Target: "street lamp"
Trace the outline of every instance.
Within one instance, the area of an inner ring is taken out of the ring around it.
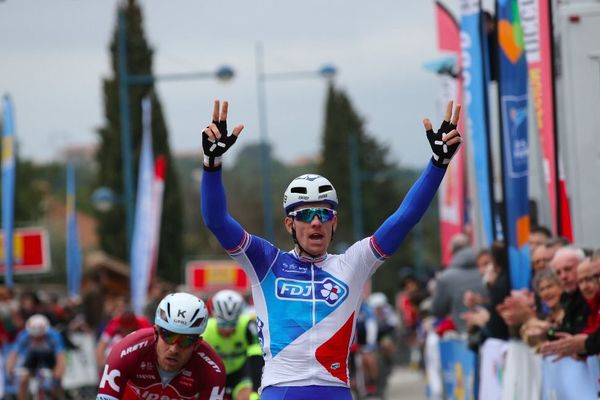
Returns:
[[[119,96],[121,139],[124,180],[124,193],[123,200],[125,204],[126,212],[127,244],[127,255],[132,242],[134,209],[133,175],[131,150],[131,133],[129,103],[129,86],[138,85],[151,85],[158,81],[176,81],[215,78],[222,81],[229,81],[235,76],[234,70],[228,66],[222,66],[213,72],[198,72],[155,75],[129,75],[127,65],[127,38],[126,19],[124,7],[120,7],[118,13],[118,52]]]
[[[264,54],[261,42],[256,44],[256,69],[258,117],[260,140],[260,150],[262,182],[263,212],[263,223],[265,231],[265,237],[269,242],[274,242],[273,217],[273,212],[271,194],[271,184],[272,178],[270,168],[271,159],[268,141],[266,91],[265,82],[268,80],[291,80],[323,78],[330,80],[334,77],[337,71],[335,67],[329,64],[323,66],[317,70],[268,73],[264,72]]]

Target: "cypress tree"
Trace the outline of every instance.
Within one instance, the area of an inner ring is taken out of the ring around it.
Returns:
[[[164,155],[166,159],[166,172],[157,271],[160,276],[174,282],[180,282],[182,275],[182,213],[180,189],[168,141],[168,135],[160,101],[154,90],[154,84],[129,86],[130,102],[129,106],[131,131],[132,157],[134,177],[137,177],[142,135],[142,119],[141,102],[144,96],[150,94],[152,99],[152,132],[154,155]],[[119,105],[118,40],[118,25],[117,23],[110,46],[111,59],[114,76],[103,81],[105,124],[98,130],[99,138],[99,147],[96,158],[99,166],[98,177],[98,186],[110,187],[116,193],[123,193],[123,168]],[[127,50],[127,67],[129,75],[152,75],[153,50],[148,44],[144,34],[142,12],[135,0],[129,0],[124,7],[126,24]],[[128,261],[126,214],[124,204],[100,214],[98,229],[101,248],[110,255]]]
[[[354,237],[353,226],[356,222],[352,212],[352,177],[350,163],[357,162],[360,173],[360,200],[362,204],[361,210],[363,222],[363,237],[373,234],[389,215],[396,210],[411,183],[399,178],[401,174],[392,162],[388,161],[388,147],[380,138],[365,131],[363,119],[358,115],[347,95],[342,90],[335,88],[331,83],[328,92],[323,140],[322,162],[319,169],[321,174],[329,179],[337,190],[339,202],[338,211],[339,224],[334,239],[333,251],[337,253],[360,238]],[[390,294],[395,293],[398,268],[388,265],[378,270],[373,279],[373,290],[381,290]],[[409,234],[398,251],[387,264],[393,264],[397,267],[411,263],[412,258],[411,238]],[[356,159],[352,161],[351,146],[352,135],[356,144]]]

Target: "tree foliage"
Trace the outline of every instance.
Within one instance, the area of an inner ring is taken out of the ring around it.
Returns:
[[[181,276],[183,243],[182,242],[182,217],[181,196],[174,163],[168,143],[168,134],[159,99],[153,89],[153,85],[129,85],[130,102],[129,106],[134,177],[136,177],[139,160],[142,136],[142,119],[141,102],[144,96],[150,95],[152,100],[152,130],[153,146],[155,155],[163,154],[166,158],[167,166],[165,181],[158,264],[158,273],[164,278],[177,282]],[[110,47],[111,57],[114,76],[103,81],[105,123],[98,131],[100,142],[96,157],[98,162],[98,186],[110,187],[116,193],[124,193],[119,101],[119,77],[118,30],[117,24]],[[142,12],[134,0],[129,0],[124,7],[127,37],[127,67],[129,75],[152,75],[152,70],[153,51],[147,43],[142,24]],[[126,210],[122,205],[101,214],[99,218],[98,230],[101,248],[109,254],[128,261],[127,242]]]
[[[337,191],[339,200],[338,214],[339,222],[335,237],[338,244],[336,250],[342,250],[350,244],[368,235],[372,235],[388,216],[396,210],[413,182],[419,175],[405,169],[400,169],[389,161],[388,146],[375,135],[365,131],[363,119],[358,115],[347,95],[341,90],[330,84],[326,106],[326,113],[323,140],[323,154],[320,172],[331,181]],[[373,289],[384,291],[392,295],[397,289],[399,266],[413,265],[416,258],[413,240],[414,232],[410,232],[398,251],[373,277]],[[354,232],[354,226],[362,218],[364,232],[358,232],[359,238]],[[353,211],[353,203],[358,198],[361,204],[358,214]],[[421,239],[423,226],[419,226],[417,231]],[[353,167],[360,172],[353,177],[352,171]],[[360,187],[358,196],[353,195],[353,191]],[[418,248],[417,251],[423,252],[425,248]],[[354,142],[355,153],[352,148]]]

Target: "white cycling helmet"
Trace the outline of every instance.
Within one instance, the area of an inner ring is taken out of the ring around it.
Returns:
[[[385,294],[381,292],[375,292],[368,296],[367,302],[371,307],[375,309],[378,308],[385,306],[388,302],[387,298]]]
[[[245,304],[244,300],[238,292],[226,289],[218,292],[212,297],[212,312],[215,317],[220,320],[230,322],[236,322],[240,316],[244,308]]]
[[[338,204],[338,197],[335,189],[329,180],[319,175],[313,174],[305,174],[294,179],[288,186],[284,193],[283,201],[283,205],[286,215],[290,213],[296,206],[307,203],[320,202],[325,202],[331,205],[334,210]]]
[[[35,314],[28,318],[26,325],[26,331],[33,337],[40,337],[44,335],[48,332],[50,325],[49,320],[44,315],[40,314]]]
[[[204,331],[206,327],[208,314],[204,302],[195,296],[187,293],[180,292],[170,294],[162,299],[157,308],[154,321],[156,325],[172,332],[183,334],[196,334],[201,335]]]

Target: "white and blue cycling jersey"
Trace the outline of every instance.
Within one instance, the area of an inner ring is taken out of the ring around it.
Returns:
[[[327,254],[315,259],[301,256],[294,251],[284,252],[260,237],[249,234],[227,211],[225,194],[220,171],[204,171],[201,188],[202,214],[206,224],[232,258],[244,268],[251,282],[259,332],[265,363],[261,388],[272,386],[349,386],[347,363],[350,345],[354,334],[356,317],[361,303],[364,284],[386,258],[396,251],[410,229],[420,220],[434,196],[446,170],[430,163],[414,184],[400,206],[377,230],[373,235],[355,243],[342,254]]]
[[[47,332],[44,337],[44,340],[35,344],[35,348],[46,348],[54,354],[65,352],[65,344],[60,332],[51,327],[49,327]],[[22,330],[16,337],[12,350],[21,355],[25,355],[32,347],[31,336],[27,330]]]

